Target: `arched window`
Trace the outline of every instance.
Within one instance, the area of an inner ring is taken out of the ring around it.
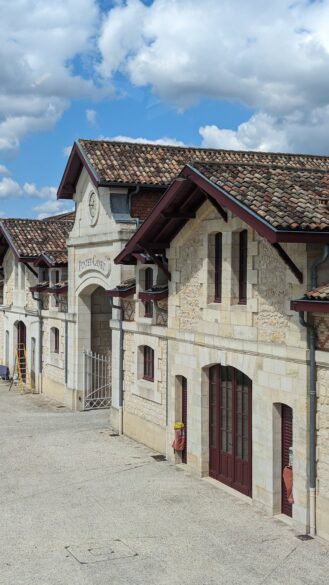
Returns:
[[[59,354],[59,329],[55,327],[53,327],[51,328],[50,337],[50,344],[51,352],[57,354]]]
[[[154,351],[151,347],[147,346],[143,346],[143,377],[145,380],[154,381]]]

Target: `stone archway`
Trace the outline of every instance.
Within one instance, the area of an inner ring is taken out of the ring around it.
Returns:
[[[78,358],[78,383],[82,393],[81,399],[83,409],[108,408],[111,402],[111,331],[110,327],[111,311],[110,300],[104,288],[95,284],[89,284],[80,294],[78,298],[78,321],[77,336]]]

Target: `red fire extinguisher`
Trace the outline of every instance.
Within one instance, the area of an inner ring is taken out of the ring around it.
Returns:
[[[180,422],[176,422],[174,426],[175,436],[172,446],[175,451],[183,451],[185,447],[185,432],[184,423]]]

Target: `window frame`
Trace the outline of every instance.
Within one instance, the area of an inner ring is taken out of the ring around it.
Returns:
[[[51,353],[57,355],[59,355],[60,337],[60,335],[59,328],[55,327],[51,327]]]
[[[143,379],[149,381],[154,382],[154,350],[150,346],[144,345],[143,348]]]
[[[145,269],[144,273],[144,290],[146,291],[151,288],[152,288],[153,284],[153,269],[149,267]],[[144,301],[144,317],[151,318],[153,317],[153,301]]]
[[[214,238],[215,258],[214,262],[215,266],[214,277],[214,303],[222,303],[222,232],[216,233]]]
[[[243,305],[247,305],[247,272],[248,250],[248,232],[246,229],[239,232],[239,275],[238,304]]]

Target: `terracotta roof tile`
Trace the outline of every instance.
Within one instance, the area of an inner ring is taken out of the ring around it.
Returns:
[[[329,171],[312,168],[298,168],[282,166],[259,166],[256,173],[253,165],[238,163],[234,164],[206,163],[195,162],[191,166],[213,183],[264,219],[271,225],[277,229],[302,230],[320,230],[329,231],[329,199],[328,195],[329,183]]]
[[[317,300],[328,301],[329,299],[329,284],[325,284],[305,293],[304,298],[310,300]]]
[[[66,240],[73,226],[73,221],[49,221],[22,219],[5,219],[0,221],[0,226],[6,238],[9,239],[17,254],[22,258],[35,258],[45,251],[49,253],[57,253],[66,249]]]
[[[192,161],[204,161],[230,163],[239,163],[264,166],[280,165],[292,169],[318,169],[329,170],[329,158],[322,156],[268,153],[194,148],[118,142],[99,140],[88,140],[80,139],[77,143],[98,177],[100,183],[137,184],[168,186],[179,173],[186,164]],[[255,168],[253,172],[262,176],[262,171]]]

